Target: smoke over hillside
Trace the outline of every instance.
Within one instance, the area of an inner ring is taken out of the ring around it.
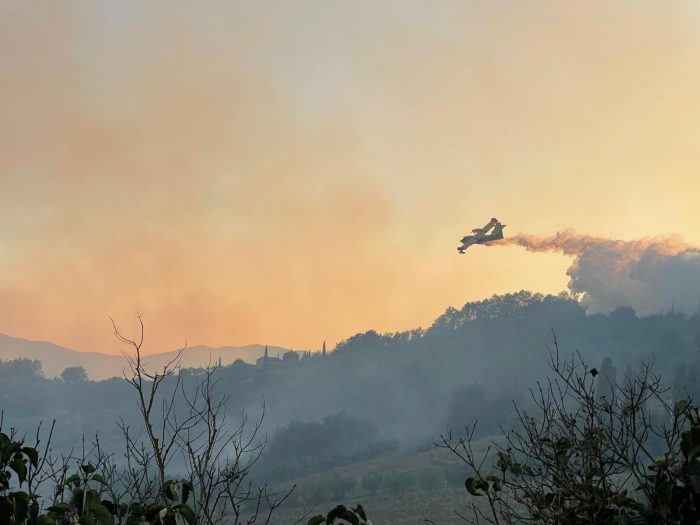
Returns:
[[[668,309],[673,304],[676,309],[688,313],[697,312],[700,304],[700,250],[687,244],[678,236],[654,237],[628,241],[601,238],[578,234],[567,229],[547,238],[523,234],[502,241],[497,244],[521,246],[532,252],[554,251],[575,257],[567,272],[570,278],[568,286],[572,292],[579,294],[589,313],[608,312],[619,306],[632,306],[640,316],[655,313],[662,309]]]

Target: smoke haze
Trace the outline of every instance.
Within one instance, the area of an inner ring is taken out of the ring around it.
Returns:
[[[107,316],[113,316],[128,333],[133,312],[145,314],[148,352],[171,350],[184,344],[242,345],[254,342],[317,350],[324,338],[331,345],[361,330],[393,331],[429,324],[447,305],[525,289],[554,294],[566,288],[566,258],[556,254],[479,249],[462,258],[454,252],[459,238],[495,215],[515,229],[541,234],[568,227],[605,237],[626,238],[675,231],[700,246],[699,178],[700,78],[696,64],[700,51],[699,9],[687,2],[520,1],[367,2],[213,2],[111,0],[70,3],[6,1],[0,2],[0,248],[0,333],[55,342],[77,350],[119,353]]]

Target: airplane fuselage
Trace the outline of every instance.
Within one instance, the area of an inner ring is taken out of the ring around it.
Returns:
[[[461,240],[462,245],[456,249],[462,254],[469,247],[475,244],[483,244],[494,241],[503,239],[503,229],[506,227],[495,218],[492,218],[490,222],[485,227],[472,230],[474,234],[463,237]]]

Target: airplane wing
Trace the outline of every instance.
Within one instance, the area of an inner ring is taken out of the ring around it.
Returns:
[[[482,228],[473,229],[472,231],[476,236],[486,235],[489,230],[498,224],[499,224],[498,220],[495,218],[493,218]]]
[[[489,235],[486,235],[478,237],[477,241],[479,244],[483,244],[494,241],[504,239],[503,230],[506,226],[499,223],[495,225],[492,231]]]

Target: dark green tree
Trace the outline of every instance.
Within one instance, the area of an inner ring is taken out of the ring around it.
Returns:
[[[78,383],[82,382],[87,381],[88,377],[87,373],[82,366],[76,366],[72,367],[69,367],[63,370],[61,374],[61,379],[68,383]]]

